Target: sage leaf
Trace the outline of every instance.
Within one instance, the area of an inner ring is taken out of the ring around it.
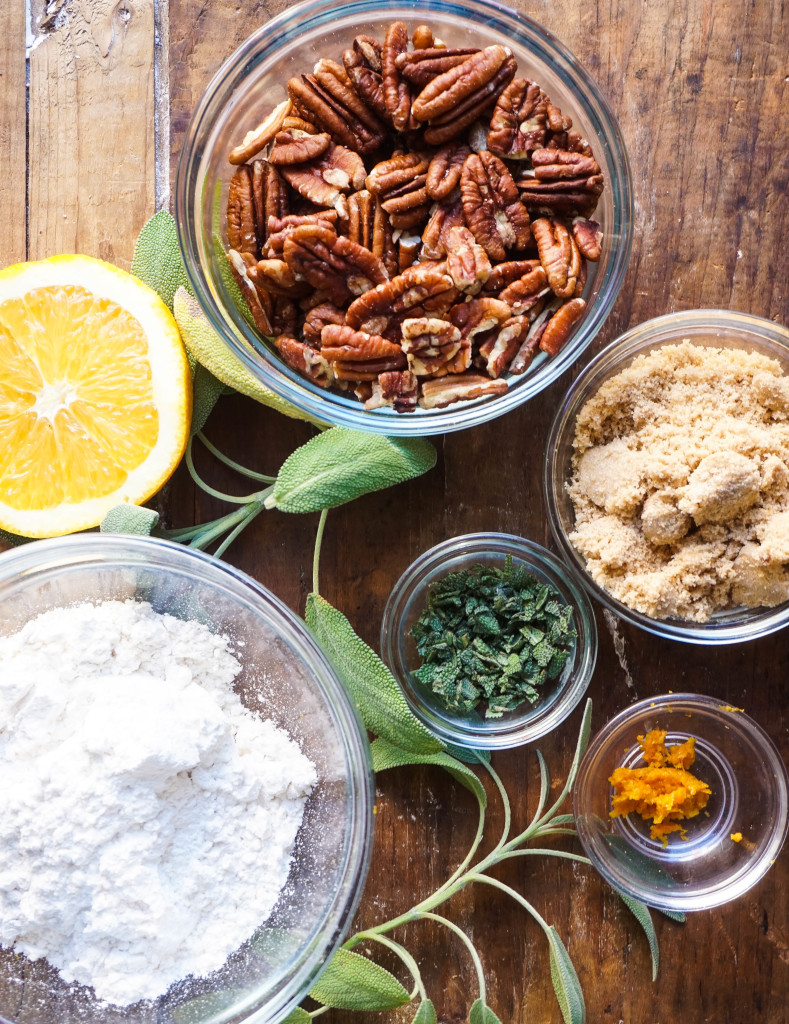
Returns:
[[[410,764],[429,764],[444,768],[459,782],[473,793],[483,808],[487,805],[487,798],[483,785],[475,773],[463,763],[447,753],[417,754],[403,750],[384,739],[378,738],[371,745],[374,771],[378,772]]]
[[[366,728],[376,735],[387,739],[394,745],[412,753],[429,754],[444,750],[444,744],[419,721],[410,709],[390,671],[367,644],[356,634],[346,617],[318,594],[310,594],[307,599],[305,620],[313,635],[345,687]]]
[[[379,1011],[393,1009],[410,1001],[410,995],[400,982],[388,971],[368,958],[342,948],[337,950],[318,980],[309,993],[310,997],[327,1007],[359,1011]]]
[[[554,926],[549,926],[546,931],[549,944],[551,978],[563,1018],[565,1024],[586,1024],[585,1004],[579,980],[569,955]]]
[[[473,1004],[469,1012],[469,1018],[470,1024],[501,1024],[500,1020],[496,1014],[481,999],[477,999]]]
[[[686,916],[683,912],[660,908],[656,908],[662,914],[675,922],[684,924],[686,920]]]
[[[215,1024],[237,1014],[228,1012],[249,994],[243,989],[231,989],[226,991],[217,991],[204,994],[189,1000],[170,1010],[171,1017],[179,1024]]]
[[[193,410],[189,436],[193,436],[202,430],[218,399],[223,395],[236,393],[234,389],[225,384],[216,377],[201,363],[195,362],[193,377]]]
[[[430,999],[423,999],[419,1006],[411,1024],[437,1024],[437,1015],[434,1005]]]
[[[100,532],[107,533],[149,535],[159,522],[159,514],[151,509],[126,503],[122,503],[111,508],[102,519],[100,526]]]
[[[311,1024],[312,1018],[308,1012],[298,1005],[285,1017],[281,1024]]]
[[[178,242],[176,223],[173,217],[166,211],[160,211],[152,216],[143,227],[137,239],[130,271],[156,292],[172,312],[175,292],[181,285],[191,292],[191,288],[185,271]]]
[[[614,889],[639,923],[646,936],[650,949],[652,965],[652,978],[653,982],[657,979],[659,964],[659,949],[657,936],[649,909],[646,904],[622,892],[618,889]]]
[[[267,507],[293,513],[308,513],[338,506],[365,494],[391,486],[423,474],[436,464],[436,451],[431,443],[423,439],[393,438],[351,430],[343,427],[333,427],[314,437],[295,451],[281,467],[272,494],[266,501]]]
[[[447,753],[460,760],[466,763],[475,764],[480,763],[489,764],[491,759],[490,752],[486,750],[477,748],[463,747],[453,744],[447,742],[446,747]]]

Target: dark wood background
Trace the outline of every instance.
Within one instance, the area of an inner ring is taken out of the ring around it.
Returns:
[[[703,306],[729,307],[789,323],[789,131],[789,5],[783,0],[597,0],[515,0],[513,5],[553,31],[590,69],[619,119],[633,168],[636,216],[634,253],[621,295],[592,352],[632,325],[665,312]],[[79,250],[128,266],[135,236],[155,205],[169,203],[168,183],[191,110],[217,66],[250,32],[287,4],[223,0],[80,0],[32,0],[34,48],[28,53],[29,103],[25,107],[24,17],[20,0],[0,9],[0,197],[5,214],[0,230],[2,262]],[[763,882],[735,904],[691,916],[682,927],[655,914],[662,952],[659,980],[652,985],[647,944],[634,920],[590,868],[534,858],[508,866],[500,876],[525,894],[563,936],[582,981],[590,1021],[620,1024],[665,1024],[674,1021],[786,1024],[789,1014],[789,856],[785,850]],[[550,545],[540,483],[544,443],[552,412],[572,377],[568,373],[527,406],[485,426],[437,440],[440,464],[426,478],[353,503],[330,514],[322,557],[322,594],[345,612],[374,647],[385,599],[399,574],[418,554],[442,539],[471,531],[508,531]],[[596,609],[601,649],[592,685],[595,730],[629,702],[671,690],[698,690],[747,709],[789,757],[787,662],[789,633],[717,651],[661,641]],[[375,849],[357,926],[390,918],[433,890],[463,857],[477,825],[473,799],[436,769],[401,769],[379,777]],[[446,908],[482,951],[492,1007],[504,1022],[559,1023],[542,933],[518,907],[492,890],[470,889]],[[226,555],[299,612],[311,585],[311,560],[317,517],[266,512]],[[207,435],[232,457],[270,473],[311,430],[242,399],[223,398],[208,424]],[[476,993],[468,953],[446,932],[421,923],[401,935],[418,960],[442,1021],[463,1021]],[[494,756],[494,763],[514,797],[516,821],[525,822],[539,789],[534,751],[527,747]],[[162,499],[162,512],[177,526],[214,518],[228,508],[198,492],[180,469]],[[559,731],[540,743],[557,787],[566,775],[581,714],[578,710]],[[209,459],[198,464],[215,486],[232,491],[239,483]],[[335,1024],[350,1024],[358,1015],[332,1013]],[[412,1011],[406,1008],[388,1019],[406,1022]],[[491,812],[491,837],[501,814]]]

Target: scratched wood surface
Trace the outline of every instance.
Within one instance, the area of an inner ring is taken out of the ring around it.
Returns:
[[[621,296],[593,351],[633,324],[665,312],[699,306],[731,307],[789,323],[788,195],[789,145],[785,114],[789,91],[789,7],[784,0],[655,2],[515,0],[515,5],[554,32],[590,69],[620,120],[633,170],[636,215],[634,252]],[[25,116],[22,1],[0,5],[0,196],[0,256],[4,262],[74,249],[128,265],[135,235],[171,179],[190,111],[221,62],[247,34],[287,5],[229,0],[176,0],[167,11],[165,0],[34,0],[26,161],[22,158]],[[618,1024],[664,1024],[678,1018],[739,1024],[785,1024],[789,999],[789,853],[783,852],[768,877],[735,905],[694,915],[683,925],[657,920],[662,954],[659,980],[651,984],[647,945],[627,911],[590,870],[536,858],[506,867],[499,877],[522,891],[564,937],[584,987],[590,1021]],[[355,502],[330,515],[322,560],[322,592],[345,612],[367,640],[377,645],[377,625],[391,585],[414,557],[443,538],[477,530],[503,530],[550,543],[540,490],[541,461],[548,423],[571,375],[566,375],[530,404],[506,418],[439,441],[440,463],[427,479]],[[721,651],[689,648],[652,637],[598,612],[600,658],[591,689],[595,729],[634,699],[686,688],[748,708],[789,759],[786,669],[789,633]],[[360,926],[389,918],[431,891],[463,859],[477,820],[471,798],[434,770],[404,769],[380,777],[374,861],[357,921]],[[470,889],[447,909],[483,952],[491,1005],[503,1021],[556,1024],[561,1018],[552,993],[545,945],[537,926],[503,896]],[[263,515],[228,552],[228,559],[265,583],[294,609],[301,610],[309,585],[316,516],[290,517],[274,512]],[[310,430],[242,400],[222,399],[207,432],[230,455],[270,472]],[[462,1021],[475,994],[468,954],[446,932],[420,924],[402,936],[422,966],[424,981],[443,1021]],[[526,748],[495,756],[495,764],[513,795],[518,821],[535,805],[539,786],[533,750]],[[226,508],[195,490],[181,470],[161,499],[161,509],[174,526],[213,518]],[[540,745],[557,786],[567,772],[579,713]],[[217,487],[231,491],[237,482],[208,462],[199,466]],[[334,1012],[337,1024],[359,1018]],[[410,1010],[388,1018],[405,1023]],[[155,132],[154,101],[161,116]]]

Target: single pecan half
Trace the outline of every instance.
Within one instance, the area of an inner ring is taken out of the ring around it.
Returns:
[[[252,183],[252,169],[244,164],[235,171],[229,183],[227,209],[227,222],[228,240],[230,248],[238,252],[247,252],[255,255],[259,248],[256,230]]]
[[[527,159],[532,151],[545,144],[548,133],[547,128],[549,100],[538,84],[524,78],[514,78],[499,96],[492,115],[487,140],[487,148],[503,158],[521,160]]]
[[[416,88],[417,92],[422,90],[439,75],[451,70],[464,62],[469,55],[479,52],[479,48],[450,48],[434,47],[416,48],[412,51],[402,53],[397,57],[396,64],[403,77]]]
[[[541,338],[548,321],[554,310],[550,307],[529,324],[527,332],[508,367],[509,373],[513,375],[521,375],[530,367],[538,351]],[[525,320],[529,319],[524,317],[518,320]]]
[[[450,277],[441,271],[416,264],[386,283],[378,286],[353,301],[346,312],[346,323],[355,329],[382,334],[391,327],[395,328],[399,338],[401,321],[406,317],[433,316],[441,317],[457,299],[458,293]]]
[[[382,87],[384,102],[389,119],[396,130],[402,132],[412,127],[411,108],[411,90],[407,81],[403,78],[397,65],[398,56],[407,52],[409,43],[407,26],[400,20],[389,25],[382,48]]]
[[[357,94],[382,122],[387,120],[388,116],[383,93],[381,44],[369,36],[360,35],[354,39],[352,48],[345,50],[342,56],[344,68]]]
[[[525,259],[521,260],[507,261],[494,265],[488,279],[483,288],[483,294],[490,294],[498,296],[503,289],[528,274],[536,268],[541,266],[539,259]]]
[[[295,105],[306,118],[328,132],[334,140],[363,155],[375,152],[383,142],[386,134],[382,123],[356,93],[343,67],[332,60],[321,59],[316,66],[313,74],[291,78],[288,83],[288,92]]]
[[[274,344],[286,363],[321,387],[329,387],[334,379],[334,373],[328,362],[322,354],[289,334],[283,332],[274,338]]]
[[[573,179],[586,178],[600,174],[601,170],[599,165],[593,156],[571,151],[548,148],[534,149],[531,156],[535,177],[538,181],[552,181],[562,179]]]
[[[298,129],[287,129],[277,133],[268,159],[270,163],[276,166],[287,166],[305,163],[321,156],[329,147],[331,139],[328,133],[311,134]]]
[[[513,282],[499,292],[499,299],[509,305],[514,316],[524,314],[536,307],[543,297],[550,292],[547,276],[543,267],[539,265]]]
[[[468,56],[460,63],[439,75],[426,85],[412,103],[412,113],[419,122],[430,122],[458,108],[469,97],[479,93],[494,77],[511,56],[511,51],[503,46],[496,44]]]
[[[334,228],[339,217],[335,209],[327,209],[308,214],[291,214],[281,218],[273,216],[268,218],[266,248],[266,257],[271,258],[282,258],[284,243],[285,239],[298,227],[304,224],[322,222]]]
[[[570,231],[562,222],[554,218],[539,218],[532,223],[532,232],[537,245],[541,263],[547,277],[548,283],[555,294],[560,298],[569,298],[573,296],[581,266],[581,258],[580,253]]]
[[[351,149],[330,143],[325,153],[316,160],[306,163],[282,167],[282,174],[289,184],[306,199],[320,206],[332,207],[337,210],[341,217],[347,217],[347,204],[346,193],[363,187],[366,172],[360,156]]]
[[[589,217],[593,213],[604,186],[602,174],[576,179],[559,179],[552,181],[540,181],[535,178],[532,170],[518,178],[517,184],[523,203],[531,213],[541,212]]]
[[[380,373],[376,382],[372,386],[372,393],[365,403],[365,409],[369,410],[389,406],[399,413],[412,412],[416,407],[418,392],[418,381],[415,375],[410,370]]]
[[[603,235],[601,225],[597,222],[583,218],[575,217],[572,223],[572,232],[580,253],[588,260],[595,262],[600,259]]]
[[[401,323],[402,341],[402,349],[407,355],[409,368],[416,376],[442,376],[449,372],[448,366],[461,349],[461,334],[458,328],[442,318],[428,317],[405,318]]]
[[[424,132],[424,141],[431,145],[439,146],[454,138],[467,129],[472,129],[481,117],[487,118],[487,113],[501,92],[512,79],[517,69],[517,63],[513,57],[509,57],[499,69],[491,80],[477,91],[472,93],[455,108],[450,110],[438,117],[432,118]],[[469,139],[472,149],[476,148],[470,137]]]
[[[432,208],[430,217],[422,232],[422,259],[438,260],[446,255],[446,246],[450,230],[454,227],[465,226],[465,220],[461,203],[459,199],[451,202],[447,201],[436,204]]]
[[[368,249],[381,260],[390,278],[395,276],[399,269],[398,253],[395,249],[390,221],[378,197],[373,196],[369,190],[364,189],[352,194],[348,201],[348,214],[347,237]]]
[[[512,177],[502,160],[487,150],[479,154],[471,154],[464,163],[461,178],[461,196],[466,222],[477,240],[493,260],[502,261],[506,259],[506,249],[523,249],[530,243],[529,215],[519,196],[518,190]]]
[[[345,318],[345,313],[341,308],[329,302],[324,301],[314,306],[307,312],[302,330],[304,341],[313,347],[319,348],[321,343],[321,333],[324,327],[331,324],[336,325],[343,325]]]
[[[425,409],[443,408],[457,402],[505,394],[509,388],[505,380],[494,380],[478,374],[466,373],[425,381],[422,385],[422,394],[418,404]]]
[[[290,266],[282,258],[267,258],[257,262],[251,274],[257,284],[262,284],[272,294],[298,299],[307,295],[310,291],[310,285],[303,280],[297,280]]]
[[[368,189],[380,197],[383,208],[388,213],[393,229],[407,229],[412,228],[424,222],[428,218],[431,202],[425,189],[426,175],[430,160],[415,153],[396,155],[389,159],[376,164],[367,176],[366,183]]]
[[[427,170],[427,175],[425,185],[428,196],[437,201],[447,198],[456,189],[460,182],[462,168],[466,159],[471,153],[471,149],[463,143],[451,142],[441,147],[430,160]]]
[[[283,252],[285,260],[295,275],[302,277],[314,287],[331,296],[338,302],[345,302],[387,281],[388,276],[382,262],[367,249],[343,236],[338,236],[329,226],[319,223],[299,226],[285,240]]]
[[[561,306],[548,321],[540,340],[540,348],[550,356],[555,356],[564,346],[568,340],[574,326],[580,319],[586,307],[585,301],[581,298],[573,298]]]
[[[321,335],[321,352],[326,359],[331,362],[369,361],[383,359],[396,359],[405,364],[401,347],[377,335],[353,329],[347,325],[327,324],[323,329]]]
[[[477,294],[488,279],[492,268],[485,249],[477,243],[473,234],[466,227],[460,226],[449,229],[446,247],[447,253],[447,272],[458,290],[469,295]]]
[[[289,98],[281,102],[271,111],[260,125],[246,134],[240,145],[233,148],[228,157],[230,163],[239,165],[247,163],[250,159],[262,151],[281,129],[285,118],[290,112],[292,104]]]
[[[258,289],[250,274],[250,269],[255,263],[255,258],[250,254],[242,254],[233,249],[229,249],[227,253],[232,273],[249,307],[255,324],[260,332],[265,335],[272,335],[272,326],[270,317],[272,306],[271,301],[264,289]]]

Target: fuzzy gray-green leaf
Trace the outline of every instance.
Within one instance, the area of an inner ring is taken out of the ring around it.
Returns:
[[[226,394],[236,394],[234,390],[214,376],[207,368],[200,363],[196,362],[194,367],[193,382],[193,409],[190,435],[193,436],[202,430],[219,397]]]
[[[684,924],[686,920],[686,916],[683,912],[670,910],[661,908],[657,908],[663,915],[678,923]]]
[[[175,292],[180,285],[192,292],[183,264],[179,247],[175,219],[166,211],[159,211],[143,226],[136,243],[131,268],[132,273],[154,290],[172,311]]]
[[[347,950],[338,949],[308,995],[323,1005],[334,1008],[361,1011],[379,1011],[393,1009],[410,1001],[410,995],[398,980],[388,971],[368,958]]]
[[[311,1024],[312,1018],[308,1012],[301,1007],[296,1006],[280,1024]]]
[[[546,932],[549,944],[551,977],[554,989],[565,1024],[585,1024],[586,1020],[584,999],[578,977],[569,955],[554,926],[549,926]]]
[[[500,1018],[480,999],[476,999],[469,1012],[469,1018],[470,1024],[501,1024]]]
[[[412,1021],[412,1024],[437,1024],[437,1015],[434,1005],[430,999],[423,999],[419,1006],[417,1011]]]
[[[307,513],[338,506],[367,493],[388,487],[423,474],[436,464],[436,451],[431,443],[423,439],[393,438],[351,430],[343,427],[334,427],[316,436],[294,452],[281,467],[271,496],[267,501],[267,506],[294,513]]]
[[[616,889],[615,890],[641,926],[646,936],[650,949],[652,964],[652,980],[656,981],[659,967],[659,948],[657,936],[649,909],[646,904]]]
[[[377,738],[371,746],[374,770],[378,772],[409,764],[429,764],[444,768],[459,782],[474,794],[482,807],[486,807],[486,794],[481,782],[475,773],[463,763],[447,753],[441,752],[430,754],[416,754],[405,751],[382,738]]]
[[[149,535],[159,522],[159,514],[153,510],[147,508],[126,503],[122,503],[111,508],[101,521],[100,529],[102,533]]]
[[[444,744],[423,726],[411,711],[391,673],[370,647],[359,638],[344,615],[317,594],[310,594],[307,600],[305,619],[316,640],[337,673],[359,713],[366,728],[378,736],[384,737],[397,747],[418,754],[429,754],[443,750]]]

